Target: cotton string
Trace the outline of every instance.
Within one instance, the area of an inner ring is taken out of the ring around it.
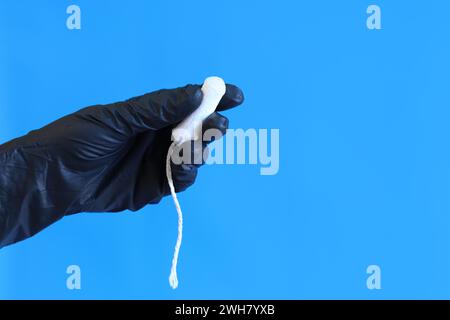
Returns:
[[[169,148],[166,160],[166,173],[169,186],[172,197],[177,211],[178,217],[178,234],[173,256],[171,270],[169,278],[169,282],[172,289],[176,289],[178,287],[177,268],[178,258],[179,252],[181,245],[182,240],[183,218],[182,210],[180,206],[174,186],[173,182],[171,166],[171,160],[174,149],[177,145],[174,141]]]

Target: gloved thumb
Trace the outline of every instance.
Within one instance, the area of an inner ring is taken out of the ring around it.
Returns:
[[[87,108],[80,110],[78,114],[106,125],[117,131],[127,135],[132,135],[149,130],[159,130],[170,125],[180,122],[196,109],[201,103],[203,97],[200,85],[188,85],[174,89],[165,89],[138,96],[125,101],[106,105],[100,105]]]

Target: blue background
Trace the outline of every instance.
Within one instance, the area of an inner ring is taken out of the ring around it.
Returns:
[[[185,212],[185,231],[179,266],[180,288],[173,292],[167,281],[176,235],[176,214],[170,197],[137,213],[111,214],[83,214],[67,217],[30,239],[0,251],[0,298],[148,298],[152,299],[205,298],[363,298],[450,298],[450,128],[449,123],[450,34],[448,1],[373,1],[382,8],[382,31],[366,29],[367,8],[372,2],[358,0],[334,1],[105,1],[4,0],[0,2],[0,141],[4,142],[87,105],[113,102],[161,88],[180,86],[216,74],[242,87],[247,95],[244,107],[227,112],[233,128],[280,128],[280,170],[277,176],[261,176],[256,165],[204,166],[195,185],[179,197]],[[82,290],[66,290],[66,266],[77,263],[82,269]],[[82,30],[66,29],[66,7],[72,3],[81,6]],[[366,268],[375,263],[382,269],[382,290],[366,289]]]

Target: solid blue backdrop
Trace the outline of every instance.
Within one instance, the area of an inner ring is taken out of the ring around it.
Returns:
[[[143,1],[93,1],[9,0],[0,3],[0,142],[4,142],[88,105],[113,102],[161,88],[177,87],[191,82],[200,83],[208,75],[218,75],[242,87],[247,98],[243,107],[226,112],[232,128],[280,128],[280,172],[274,176],[261,176],[257,165],[206,166],[201,171],[196,184],[179,197],[185,212],[185,234],[179,262],[180,287],[174,292],[167,283],[176,234],[176,213],[170,197],[137,213],[81,214],[67,217],[30,239],[0,250],[0,298],[60,298],[69,299],[116,298],[185,299],[250,298],[450,298],[450,199],[450,147],[449,104],[450,50],[448,17],[449,1],[372,1],[382,9],[382,30],[368,30],[366,24],[368,1]],[[82,290],[66,289],[66,267],[72,264],[81,266]],[[382,290],[368,290],[366,268],[374,263],[382,269]],[[81,30],[66,29],[66,8],[72,3],[81,7]]]

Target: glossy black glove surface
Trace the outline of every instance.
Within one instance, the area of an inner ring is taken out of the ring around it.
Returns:
[[[189,85],[178,89],[161,90],[113,104],[88,107],[60,119],[42,128],[0,146],[0,247],[28,238],[66,215],[82,212],[114,212],[129,209],[135,211],[150,203],[156,203],[170,193],[165,173],[165,160],[171,141],[171,130],[201,104],[202,94],[200,85]],[[171,165],[176,192],[182,191],[194,183],[199,165]],[[219,111],[237,106],[243,102],[242,90],[232,85],[227,85],[227,90],[218,107]],[[215,128],[224,133],[228,126],[228,119],[215,112],[204,122],[203,129]]]

